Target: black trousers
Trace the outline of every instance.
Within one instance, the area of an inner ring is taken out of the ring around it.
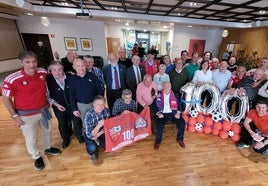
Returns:
[[[53,110],[56,117],[58,121],[58,128],[61,138],[65,141],[69,139],[72,133],[72,123],[71,125],[72,119],[72,115],[70,107],[67,106],[65,111],[61,111],[59,110],[54,106],[53,105]]]
[[[118,89],[120,90],[111,90],[107,91],[107,98],[108,106],[111,112],[112,112],[113,106],[115,101],[119,98],[121,98],[122,94],[122,89]]]
[[[53,105],[53,110],[58,121],[58,128],[62,139],[65,140],[69,139],[73,132],[72,131],[72,122],[74,126],[73,125],[74,135],[78,138],[82,138],[82,127],[83,129],[81,118],[79,117],[75,117],[72,112],[70,106],[66,106],[65,111],[60,111],[54,106]]]

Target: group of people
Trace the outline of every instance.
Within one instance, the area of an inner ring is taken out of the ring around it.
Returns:
[[[266,153],[266,148],[268,131],[262,121],[266,121],[267,115],[267,102],[264,98],[268,98],[266,78],[265,74],[268,74],[268,59],[262,59],[258,68],[248,73],[243,65],[235,68],[227,69],[236,65],[235,57],[231,57],[229,61],[220,61],[216,58],[211,59],[211,55],[208,51],[201,58],[196,54],[190,59],[186,50],[181,52],[181,58],[172,63],[169,55],[164,55],[161,64],[155,57],[154,53],[150,49],[147,53],[146,59],[142,60],[139,55],[133,54],[130,60],[126,56],[126,48],[120,47],[117,54],[111,52],[108,56],[109,63],[101,69],[94,67],[94,58],[90,56],[79,57],[76,51],[68,51],[66,56],[59,61],[51,61],[47,71],[41,68],[37,68],[38,60],[37,56],[31,51],[22,52],[19,57],[23,69],[6,77],[2,87],[3,101],[15,122],[21,129],[25,138],[27,150],[35,161],[34,165],[37,170],[44,169],[44,164],[37,141],[38,126],[42,129],[44,152],[56,155],[60,154],[61,150],[51,146],[51,114],[48,107],[51,105],[57,119],[59,132],[62,139],[62,148],[67,148],[70,143],[70,139],[73,133],[81,144],[85,141],[86,150],[92,163],[97,161],[97,146],[101,145],[105,149],[105,139],[103,125],[106,118],[130,112],[140,113],[145,107],[150,107],[155,139],[154,150],[159,149],[165,124],[169,121],[173,122],[177,127],[177,135],[176,140],[181,148],[185,147],[184,138],[185,122],[181,115],[184,110],[184,105],[180,100],[182,94],[179,89],[191,80],[198,85],[208,82],[214,82],[221,92],[229,89],[240,88],[240,92],[248,94],[252,110],[244,121],[245,131],[251,134],[241,139],[250,141],[250,137],[254,138],[257,134],[263,136],[263,141],[254,142],[254,148],[257,152]],[[253,120],[258,132],[248,127]],[[259,96],[263,97],[264,102],[257,102]],[[105,96],[107,99],[108,109],[106,105]],[[242,140],[239,144],[246,143]],[[256,110],[253,109],[256,105]]]

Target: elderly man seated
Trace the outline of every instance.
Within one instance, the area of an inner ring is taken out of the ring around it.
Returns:
[[[178,101],[174,93],[171,89],[171,83],[169,82],[164,82],[163,85],[163,90],[159,93],[158,94],[156,101],[154,101],[153,108],[155,115],[156,125],[156,136],[154,148],[155,150],[159,150],[160,144],[162,140],[162,135],[165,124],[169,121],[174,122],[176,125],[178,130],[177,133],[177,141],[182,148],[186,147],[185,146],[183,139],[184,140],[185,120],[181,117],[181,111],[178,110]]]

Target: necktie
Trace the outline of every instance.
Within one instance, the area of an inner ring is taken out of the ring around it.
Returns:
[[[114,74],[115,86],[116,90],[120,89],[119,79],[116,67],[114,67]]]
[[[138,83],[137,81],[137,84],[141,82],[141,76],[140,72],[139,67],[136,67],[137,79]]]

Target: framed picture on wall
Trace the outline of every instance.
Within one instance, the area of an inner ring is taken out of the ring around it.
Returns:
[[[80,38],[81,46],[82,50],[87,51],[93,51],[93,47],[92,40],[91,38]]]
[[[77,50],[77,47],[76,38],[72,37],[64,37],[65,46],[66,50]]]

